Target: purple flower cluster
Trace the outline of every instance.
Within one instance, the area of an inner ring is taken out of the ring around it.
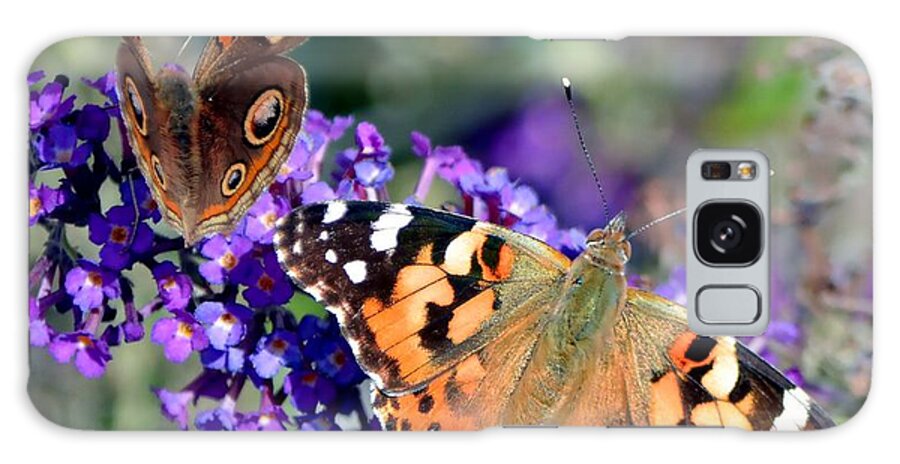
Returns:
[[[45,347],[56,362],[71,363],[86,378],[103,376],[117,346],[145,339],[145,321],[156,320],[149,329],[149,341],[161,346],[161,355],[171,363],[183,363],[196,354],[204,369],[181,390],[155,389],[163,415],[182,428],[271,430],[289,428],[336,429],[339,415],[356,416],[360,428],[370,425],[360,402],[359,386],[365,378],[333,319],[313,315],[291,303],[294,288],[277,262],[271,243],[275,221],[300,204],[333,197],[337,194],[318,177],[329,144],[340,138],[353,121],[347,117],[329,119],[312,110],[305,119],[305,129],[274,185],[258,199],[233,234],[212,236],[195,248],[185,248],[183,240],[158,234],[153,227],[162,217],[124,136],[119,159],[106,153],[111,128],[125,130],[118,112],[113,73],[85,83],[106,97],[104,105],[77,105],[75,96],[67,94],[69,80],[61,76],[40,86],[45,76],[39,72],[29,76],[31,91],[29,225],[45,229],[49,235],[43,254],[35,261],[30,274],[29,325],[32,346]],[[371,151],[380,138],[373,125],[359,125],[356,162],[348,163],[343,195],[356,198],[357,185],[383,190],[390,174],[377,181],[370,176],[373,162],[390,170],[386,154]],[[152,273],[155,296],[139,305],[135,300],[135,281],[125,272],[141,265]],[[259,390],[262,399],[258,410],[244,413],[234,408],[245,386]],[[91,254],[70,244],[68,235],[74,227],[84,229],[95,249]],[[203,396],[220,401],[216,408],[196,412],[191,422],[188,408]],[[118,194],[112,206],[101,205],[101,190],[108,182],[117,186]],[[50,311],[71,315],[71,325],[47,321]]]
[[[579,229],[560,229],[556,218],[545,205],[541,204],[535,189],[511,179],[505,168],[493,167],[485,170],[479,162],[468,157],[460,146],[432,146],[429,137],[414,131],[411,136],[413,153],[426,161],[413,196],[407,199],[407,203],[420,204],[425,202],[430,185],[435,175],[455,186],[460,194],[463,203],[455,209],[463,214],[504,226],[540,239],[570,256],[575,256],[584,249],[585,233]]]

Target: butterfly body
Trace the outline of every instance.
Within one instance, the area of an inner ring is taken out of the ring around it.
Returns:
[[[501,227],[454,214],[418,207],[370,202],[333,201],[301,207],[280,221],[274,241],[279,259],[288,274],[336,315],[360,365],[374,381],[373,406],[386,430],[473,430],[500,425],[687,426],[730,426],[748,429],[798,429],[827,427],[833,423],[819,407],[775,369],[730,337],[703,337],[688,331],[684,308],[648,292],[626,287],[625,268],[631,252],[621,215],[588,237],[586,250],[573,261],[538,240]]]
[[[296,62],[280,55],[303,42],[303,38],[217,37],[209,40],[192,75],[173,65],[167,65],[155,73],[148,52],[139,38],[127,37],[120,47],[117,58],[117,89],[130,144],[156,201],[168,222],[191,244],[211,233],[231,231],[260,194],[267,188],[292,149],[307,104],[306,73]]]

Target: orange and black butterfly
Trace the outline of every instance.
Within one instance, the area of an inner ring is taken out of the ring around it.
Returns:
[[[472,430],[501,425],[678,426],[736,427],[755,430],[798,430],[826,428],[835,425],[826,413],[781,373],[733,338],[700,336],[688,330],[685,308],[654,294],[627,287],[625,273],[631,250],[622,213],[588,236],[585,251],[573,261],[534,237],[453,213],[408,205],[355,201],[328,201],[299,208],[281,220],[273,241],[284,269],[299,285],[335,315],[359,363],[374,382],[372,399],[375,412],[386,430]]]

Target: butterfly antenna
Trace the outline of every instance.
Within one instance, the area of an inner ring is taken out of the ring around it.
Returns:
[[[667,220],[686,212],[686,207],[678,210],[671,212],[648,223],[641,226],[633,231],[627,235],[626,240],[630,240],[634,237],[656,225]]]
[[[187,37],[180,48],[175,58],[174,62],[177,63],[182,55],[186,49],[193,36],[187,36]]]
[[[586,145],[580,125],[573,98],[571,81],[567,78],[563,76],[562,83],[577,137],[583,154],[588,164],[592,176],[599,191],[604,211],[606,223],[609,223],[611,216],[610,217],[609,205],[606,197],[594,163]]]

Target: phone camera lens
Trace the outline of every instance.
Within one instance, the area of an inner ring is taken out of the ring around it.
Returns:
[[[710,234],[713,247],[721,253],[725,253],[729,250],[735,249],[740,245],[743,234],[742,230],[743,226],[737,220],[737,216],[732,219],[722,220],[716,224]]]
[[[749,265],[756,261],[762,250],[762,220],[758,209],[750,203],[740,202],[710,202],[697,209],[695,228],[695,251],[700,259],[710,265]]]

